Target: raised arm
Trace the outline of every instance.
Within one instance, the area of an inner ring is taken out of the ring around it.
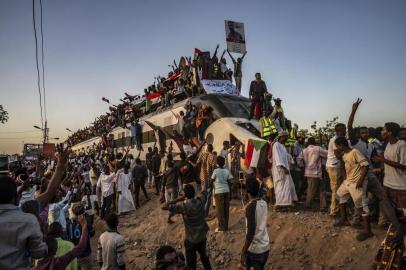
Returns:
[[[353,124],[356,112],[360,103],[362,102],[362,99],[358,98],[357,97],[357,101],[354,102],[352,106],[352,110],[347,123],[348,131],[349,138],[351,143],[354,144],[357,138],[353,128]]]
[[[224,55],[226,51],[227,50],[224,50],[220,58],[220,60],[223,59]]]
[[[218,44],[212,57],[213,59],[216,55],[217,57],[217,53],[219,46],[219,44]]]
[[[58,157],[58,161],[55,172],[52,177],[45,192],[41,194],[37,197],[38,202],[39,201],[41,208],[45,207],[52,199],[55,195],[61,183],[63,175],[65,169],[69,154],[69,148],[64,148],[63,144],[58,144],[57,147]]]
[[[236,62],[232,55],[231,54],[227,48],[227,52],[231,59],[234,64]]]
[[[247,52],[246,50],[241,58],[241,62],[243,60],[247,53]]]

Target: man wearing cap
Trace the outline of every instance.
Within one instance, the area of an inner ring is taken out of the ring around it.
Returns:
[[[288,134],[286,131],[282,131],[277,138],[277,141],[273,144],[272,153],[272,172],[274,183],[275,197],[276,201],[275,206],[280,207],[289,206],[293,205],[294,201],[298,200],[296,193],[295,188],[290,172],[289,166],[289,161],[291,157],[286,149],[285,145],[284,145],[288,138]]]

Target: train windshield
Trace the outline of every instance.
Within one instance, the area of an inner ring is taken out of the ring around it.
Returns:
[[[250,109],[250,102],[248,98],[235,96],[225,95],[208,95],[200,97],[201,102],[207,103],[205,105],[211,106],[216,117],[220,118],[225,117],[248,118]]]
[[[249,118],[250,102],[248,99],[239,97],[221,97],[220,100],[228,111],[232,117],[245,118]]]

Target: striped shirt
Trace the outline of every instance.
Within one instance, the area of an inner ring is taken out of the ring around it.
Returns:
[[[120,266],[126,265],[125,264],[124,254],[125,250],[125,242],[124,237],[117,232],[109,230],[105,232],[99,237],[97,255],[97,259],[98,263],[102,263],[101,270],[111,270],[120,269]]]

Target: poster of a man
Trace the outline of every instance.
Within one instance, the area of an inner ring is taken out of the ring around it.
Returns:
[[[225,21],[225,27],[226,35],[227,47],[230,52],[243,53],[244,53],[246,49],[245,46],[245,41],[244,24],[240,22],[229,21]]]

